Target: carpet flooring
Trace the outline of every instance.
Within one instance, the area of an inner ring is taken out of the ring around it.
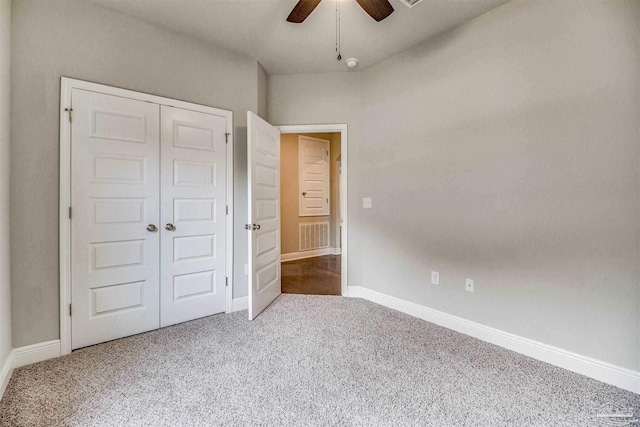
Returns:
[[[323,426],[586,426],[613,425],[597,414],[623,407],[640,417],[640,396],[362,300],[328,296],[282,295],[257,319],[249,323],[245,311],[213,316],[75,351],[70,355],[17,369],[0,404],[0,426],[274,426],[278,425]]]

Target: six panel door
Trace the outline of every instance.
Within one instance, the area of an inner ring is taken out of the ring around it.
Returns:
[[[72,349],[78,348],[154,329],[159,326],[159,233],[151,227],[159,225],[159,105],[74,89],[72,99],[75,115],[72,125],[72,156],[71,163],[73,216],[71,224],[72,260]]]
[[[225,311],[226,221],[226,117],[169,107],[161,106],[161,205],[162,219],[161,242],[161,327]]]

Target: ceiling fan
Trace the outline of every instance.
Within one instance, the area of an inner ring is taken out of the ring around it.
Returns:
[[[356,0],[361,7],[375,20],[379,22],[389,16],[394,10],[388,0]],[[302,23],[312,12],[320,2],[322,0],[299,0],[287,18],[287,21],[293,23]]]

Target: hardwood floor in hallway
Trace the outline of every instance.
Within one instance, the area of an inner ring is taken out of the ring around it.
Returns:
[[[341,295],[341,255],[327,255],[286,262],[282,262],[282,293],[301,294],[330,295]]]

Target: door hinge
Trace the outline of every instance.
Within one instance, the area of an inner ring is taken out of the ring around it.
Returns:
[[[69,316],[72,316],[72,304],[69,304]]]
[[[225,143],[228,143],[228,138],[230,134],[231,133],[225,133]]]
[[[69,207],[68,212],[68,216],[70,220],[72,217],[72,207]]]
[[[68,119],[69,117],[69,121],[70,123],[72,122],[73,114],[73,109],[71,108],[65,108],[65,111],[67,111],[69,116]]]
[[[225,286],[229,287],[228,286],[228,277],[225,277]]]
[[[329,155],[329,151],[327,149],[326,155],[327,153],[327,157]]]
[[[329,201],[328,197],[326,200],[327,204]]]
[[[226,209],[226,215],[230,214],[229,213],[229,207],[227,204]]]

